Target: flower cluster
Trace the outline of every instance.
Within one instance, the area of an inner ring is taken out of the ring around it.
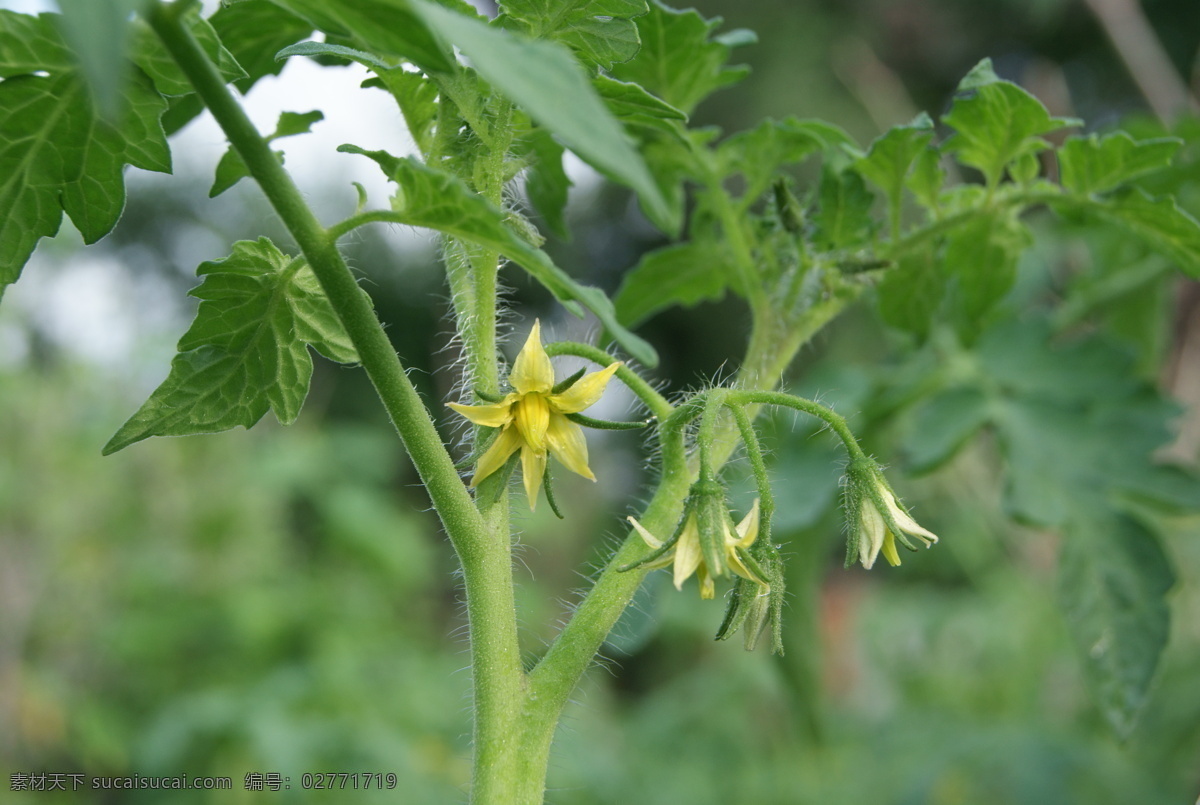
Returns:
[[[870,569],[881,552],[890,565],[899,566],[900,559],[896,546],[897,537],[909,549],[916,550],[913,539],[930,548],[939,538],[932,532],[918,524],[901,505],[876,464],[868,459],[852,462],[849,469],[847,483],[847,510],[851,533],[847,564],[856,557],[865,569]]]
[[[764,593],[770,592],[770,585],[764,574],[747,552],[758,537],[759,529],[759,500],[755,501],[750,511],[734,529],[726,510],[715,524],[720,539],[715,552],[703,544],[702,529],[695,507],[690,507],[675,535],[667,542],[658,539],[633,517],[627,518],[646,544],[655,551],[647,559],[632,566],[648,569],[658,569],[673,565],[673,580],[677,589],[681,589],[684,582],[695,573],[698,577],[701,599],[712,599],[715,595],[714,577],[724,576],[726,567],[735,574],[760,585]]]

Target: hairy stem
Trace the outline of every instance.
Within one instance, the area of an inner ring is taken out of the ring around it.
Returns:
[[[403,368],[368,300],[337,250],[334,234],[322,227],[295,186],[199,44],[180,19],[177,5],[156,4],[147,11],[147,20],[204,101],[302,251],[357,350],[362,363],[418,471],[462,564],[467,597],[474,674],[476,775],[473,796],[479,802],[510,802],[509,793],[517,783],[510,777],[520,748],[513,738],[525,686],[517,642],[507,528],[502,533],[482,517],[458,475],[429,414]]]

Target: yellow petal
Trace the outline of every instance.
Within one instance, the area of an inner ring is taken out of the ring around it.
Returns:
[[[527,444],[522,446],[522,470],[524,486],[531,511],[535,509],[539,491],[543,481],[547,458],[545,453],[533,449]]]
[[[894,567],[901,564],[900,558],[897,551],[893,534],[889,531],[886,536],[881,551],[883,555],[890,565]]]
[[[760,525],[760,516],[759,499],[756,498],[750,511],[737,526],[738,537],[733,544],[737,547],[745,549],[750,547],[757,538]]]
[[[673,580],[677,589],[681,589],[683,582],[693,574],[701,566],[702,556],[698,528],[694,516],[690,516],[676,545],[673,574]]]
[[[446,403],[449,407],[475,424],[487,427],[501,427],[509,423],[512,418],[512,402],[510,398],[515,399],[517,395],[509,395],[499,403],[483,405],[464,405],[456,403]]]
[[[514,362],[513,368],[509,376],[509,382],[518,393],[525,394],[532,392],[549,393],[554,385],[554,372],[550,360],[541,343],[540,320],[536,320],[527,340]]]
[[[522,439],[516,428],[510,426],[503,429],[492,444],[480,458],[470,485],[474,487],[484,479],[504,466],[509,458],[522,444]]]
[[[588,465],[588,454],[586,441],[582,429],[574,423],[568,420],[562,414],[550,413],[546,438],[550,452],[568,469],[584,477],[594,481],[595,477]]]
[[[603,370],[586,375],[560,394],[551,396],[549,400],[551,407],[562,414],[577,413],[584,410],[597,402],[601,397],[611,377],[622,364],[616,361]]]
[[[547,448],[546,439],[549,422],[551,416],[550,410],[544,397],[536,393],[523,395],[514,405],[514,421],[522,436],[528,445],[535,450],[544,455]]]

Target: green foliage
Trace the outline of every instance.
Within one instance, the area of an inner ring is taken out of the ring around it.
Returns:
[[[231,146],[217,164],[215,181],[209,191],[209,197],[215,197],[250,175],[249,170],[237,152]],[[317,111],[303,113],[285,112],[281,113],[275,132],[265,138],[268,142],[281,138],[308,133],[312,125],[324,118],[323,112]],[[281,164],[285,161],[283,152],[275,152]]]
[[[0,126],[0,291],[16,280],[39,239],[57,233],[64,210],[89,244],[111,231],[124,207],[125,191],[122,170],[125,164],[170,173],[170,154],[159,119],[166,106],[144,75],[134,75],[124,86],[123,107],[117,123],[109,123],[99,113],[56,28],[52,14],[35,18],[0,10]]]
[[[404,58],[426,71],[442,72],[452,70],[453,64],[451,53],[437,38],[415,4],[382,0],[270,0],[327,33],[349,37],[365,49],[375,53]]]
[[[1147,701],[1159,658],[1167,642],[1170,615],[1165,596],[1174,583],[1174,576],[1157,534],[1128,516],[1105,517],[1097,511],[1097,518],[1073,521],[1066,530],[1061,559],[1059,586],[1062,605],[1096,702],[1118,736],[1127,739]]]
[[[589,82],[587,76],[566,50],[550,42],[527,39],[484,24],[437,6],[414,0],[415,6],[427,24],[462,50],[482,76],[528,113],[533,120],[559,137],[568,147],[603,173],[629,186],[637,192],[649,217],[665,230],[674,231],[678,226],[640,156],[630,143]]]
[[[232,81],[234,85],[243,95],[262,77],[279,74],[284,64],[275,60],[274,53],[306,37],[313,31],[311,24],[267,0],[242,0],[234,4],[222,5],[208,20],[223,46],[245,75]],[[176,132],[203,110],[203,105],[189,84],[182,89],[183,95],[171,98],[170,108],[162,120],[168,133]],[[218,57],[217,64],[223,67],[222,61]]]
[[[1058,152],[1063,188],[1078,194],[1103,193],[1150,172],[1167,167],[1182,143],[1178,140],[1164,138],[1136,141],[1126,132],[1116,132],[1102,137],[1094,134],[1084,137],[1071,138]]]
[[[748,75],[748,67],[734,68],[725,66],[733,46],[755,42],[753,34],[739,29],[713,38],[713,32],[723,24],[720,18],[706,20],[693,9],[682,11],[669,8],[655,0],[649,4],[649,13],[635,19],[642,46],[633,58],[612,67],[612,74],[620,80],[638,84],[666,102],[688,114],[706,97],[718,89],[737,83]]]
[[[628,61],[638,52],[640,45],[637,28],[632,18],[648,13],[647,0],[568,0],[562,3],[551,0],[504,0],[500,5],[502,13],[508,18],[501,21],[507,27],[513,27],[532,37],[561,42],[571,48],[584,63],[610,69],[614,64]]]
[[[706,300],[714,300],[722,298],[729,283],[729,256],[718,242],[694,239],[684,243],[665,247],[646,254],[626,276],[614,302],[619,320],[628,326],[635,326],[661,310],[674,305],[690,306]]]
[[[904,448],[915,469],[927,470],[947,460],[981,428],[991,426],[1004,452],[1006,464],[1005,508],[1018,521],[1064,532],[1063,563],[1059,581],[1065,611],[1097,701],[1118,734],[1127,736],[1144,704],[1168,631],[1169,615],[1164,596],[1171,585],[1171,573],[1154,526],[1131,519],[1131,501],[1177,510],[1181,501],[1200,502],[1200,479],[1177,468],[1156,464],[1152,454],[1168,440],[1176,408],[1131,375],[1128,352],[1098,338],[1055,347],[1046,326],[1038,322],[1008,320],[983,333],[967,370],[947,377],[946,386],[914,407]]]
[[[514,734],[548,747],[561,707],[640,584],[639,541],[628,541],[531,674],[522,669],[513,607],[504,476],[473,498],[378,320],[335,247],[342,236],[373,221],[427,228],[442,234],[457,329],[472,385],[481,400],[498,392],[496,275],[504,259],[517,263],[573,313],[589,311],[633,359],[652,368],[656,351],[630,329],[673,305],[692,306],[735,293],[747,302],[750,339],[732,389],[706,389],[675,407],[625,366],[618,375],[652,412],[663,472],[643,519],[668,534],[705,488],[697,549],[717,577],[729,554],[726,463],[743,443],[763,505],[763,532],[825,528],[836,487],[824,446],[777,462],[803,482],[812,499],[775,519],[773,497],[790,497],[768,477],[749,411],[758,404],[787,405],[828,423],[857,467],[870,463],[872,504],[851,506],[851,539],[883,539],[888,530],[938,539],[910,518],[839,414],[772,389],[814,335],[862,294],[873,294],[884,324],[906,333],[900,370],[878,390],[852,370],[837,375],[874,438],[890,438],[886,422],[899,411],[901,448],[914,471],[930,472],[975,449],[985,428],[1003,459],[1003,508],[1013,521],[1061,536],[1059,599],[1099,709],[1120,737],[1128,737],[1146,702],[1171,625],[1166,597],[1175,577],[1164,547],[1168,518],[1200,511],[1200,482],[1188,469],[1155,462],[1177,410],[1144,380],[1160,368],[1150,348],[1138,363],[1110,334],[1158,328],[1168,262],[1200,277],[1200,224],[1174,194],[1171,162],[1188,149],[1160,132],[1072,138],[1056,148],[1045,135],[1073,125],[982,62],[963,80],[941,125],[953,133],[942,142],[927,114],[885,132],[864,151],[836,125],[794,118],[757,122],[724,138],[717,128],[689,128],[689,115],[712,93],[745,77],[747,70],[726,65],[734,47],[754,40],[743,31],[715,35],[721,21],[644,0],[502,0],[500,17],[490,21],[463,0],[244,0],[202,20],[196,4],[147,5],[143,19],[126,22],[131,1],[74,2],[59,16],[0,15],[0,289],[15,280],[39,238],[56,233],[65,210],[89,244],[112,229],[124,204],[123,166],[170,171],[166,136],[208,105],[231,141],[209,194],[216,196],[247,175],[257,179],[304,255],[291,259],[265,238],[236,243],[229,258],[200,265],[199,310],[163,383],[105,446],[108,454],[153,435],[185,435],[253,426],[270,410],[285,424],[296,420],[314,374],[310,346],[336,362],[363,363],[411,455],[464,567],[476,674],[476,786],[495,784],[517,801],[512,782],[537,786],[540,758],[514,760]],[[323,113],[284,113],[270,136],[256,133],[227,84],[244,92],[294,55],[331,65],[357,61],[375,74],[363,84],[394,97],[420,154],[405,157],[343,145],[377,162],[397,187],[389,209],[360,209],[328,228],[318,223],[268,147],[271,140],[307,132]],[[523,171],[527,200],[552,232],[567,237],[565,149],[635,192],[649,220],[674,240],[640,257],[614,299],[577,281],[541,248],[544,240],[512,200],[512,183]],[[1025,270],[1043,209],[1057,214],[1055,226],[1087,229],[1098,256],[1111,230],[1132,235],[1140,259],[1067,285],[1066,302],[1035,289]],[[801,567],[768,544],[738,562],[771,564],[736,595],[754,626],[770,618],[776,649],[789,641],[779,622],[785,586],[815,599],[818,541]],[[395,523],[379,502],[323,479],[322,517],[369,520],[345,528],[346,541],[414,584],[424,577],[380,535]],[[568,436],[518,420],[525,472]],[[980,547],[946,537],[956,553],[928,572],[982,579]],[[780,670],[799,699],[813,683],[813,664],[792,650]],[[729,787],[723,799],[774,801],[775,793]],[[608,354],[569,342],[560,351],[605,365]],[[709,774],[695,791],[672,790],[670,800],[703,798],[714,787]],[[946,182],[951,158],[983,182]],[[863,317],[873,360],[889,340]],[[572,443],[576,473],[590,478],[585,447]],[[500,414],[481,405],[473,421],[489,427]],[[1105,322],[1094,313],[1114,299],[1122,309]],[[724,403],[737,412],[736,428],[715,415]],[[234,697],[222,700],[226,719],[241,712]],[[513,378],[541,374],[518,359]],[[654,640],[645,628],[630,650]],[[880,799],[864,789],[850,802]],[[1102,331],[1079,339],[1076,325]],[[935,798],[914,787],[909,800]]]
[[[438,230],[495,251],[519,264],[561,301],[569,305],[575,303],[592,312],[610,331],[618,342],[636,359],[651,366],[658,362],[650,345],[618,323],[612,302],[600,290],[579,284],[554,263],[545,252],[531,244],[506,223],[504,213],[468,188],[466,184],[453,175],[431,168],[412,158],[398,159],[382,152],[368,152],[353,146],[340,146],[341,150],[365,155],[377,161],[398,187],[392,206],[395,216],[389,219],[405,224]]]
[[[968,74],[959,85],[956,100],[942,121],[956,131],[946,145],[964,165],[976,168],[982,172],[989,187],[998,185],[1005,171],[1024,158],[1033,156],[1051,146],[1041,135],[1079,124],[1077,120],[1051,117],[1040,101],[1016,85],[999,79],[994,73],[990,61],[985,59]]]
[[[197,316],[179,343],[170,374],[145,403],[105,445],[104,454],[113,453],[147,437],[219,432],[238,426],[252,427],[270,408],[284,425],[295,421],[308,390],[312,367],[309,345],[333,361],[356,363],[358,356],[309,268],[299,259],[289,259],[264,237],[255,242],[239,242],[229,258],[200,265],[198,272],[205,280],[190,294],[202,300]]]

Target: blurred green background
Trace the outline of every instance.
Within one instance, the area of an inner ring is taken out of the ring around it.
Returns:
[[[46,243],[0,308],[0,772],[62,773],[232,776],[233,792],[91,792],[1,796],[27,802],[464,802],[469,771],[469,677],[462,602],[450,549],[361,372],[321,364],[300,422],[208,437],[154,440],[102,460],[98,450],[159,380],[192,311],[184,295],[198,262],[223,256],[232,240],[266,233],[286,242],[250,186],[208,201],[211,166],[176,156],[183,182],[131,175],[127,214],[115,233],[82,253],[73,231]],[[893,570],[843,570],[838,453],[824,436],[785,416],[767,426],[782,510],[774,538],[786,545],[792,594],[782,659],[713,640],[723,604],[673,592],[665,573],[652,574],[567,712],[551,765],[547,801],[567,805],[622,803],[933,803],[1192,803],[1200,783],[1200,521],[1179,518],[1167,544],[1177,569],[1171,639],[1141,725],[1119,743],[1089,699],[1053,593],[1057,535],[1020,528],[1003,518],[997,450],[983,437],[938,472],[907,481],[901,448],[915,425],[860,415],[858,423],[874,453],[894,462],[896,486],[943,542]],[[1059,113],[1079,115],[1094,129],[1134,117],[1146,131],[1151,107],[1087,3],[1064,0],[852,0],[704,0],[698,9],[759,32],[760,43],[737,51],[755,74],[700,108],[697,119],[736,132],[766,115],[820,117],[844,126],[863,143],[922,109],[938,114],[961,76],[984,56]],[[565,528],[544,511],[519,516],[519,596],[525,650],[535,659],[638,500],[647,462],[641,435],[591,436],[592,464],[603,485],[560,481],[569,504]],[[454,388],[446,298],[430,241],[366,230],[349,248],[405,361],[435,412]],[[794,385],[850,416],[878,409],[912,350],[863,306],[840,319],[803,357]],[[638,217],[626,192],[582,182],[571,210],[574,240],[550,245],[557,260],[580,278],[612,291],[640,253],[664,241]],[[1192,287],[1172,280],[1156,284],[1140,316],[1095,314],[1087,323],[1129,343],[1142,374],[1194,405]],[[673,390],[726,374],[745,338],[738,301],[661,314],[641,331],[664,353],[660,378]],[[1142,6],[1179,84],[1200,95],[1200,5],[1191,0],[1148,0]],[[1103,233],[1055,230],[1029,256],[1014,305],[1047,304],[1084,243],[1133,260]],[[395,772],[401,792],[302,792],[299,775],[319,771]],[[540,316],[561,334],[583,332],[515,272],[508,276],[514,321]],[[1169,181],[1193,212],[1200,212],[1197,147]],[[316,199],[350,197],[344,176],[311,171],[307,191]],[[291,791],[241,791],[246,772],[290,775]],[[1197,446],[1185,423],[1174,456],[1194,464]],[[443,416],[448,441],[462,434]]]

